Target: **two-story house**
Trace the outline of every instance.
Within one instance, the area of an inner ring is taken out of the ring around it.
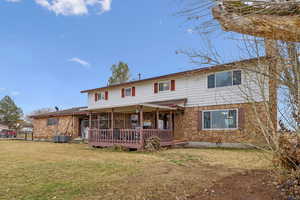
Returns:
[[[270,90],[268,79],[264,78],[264,86],[268,93],[261,94],[261,87],[254,82],[257,73],[247,69],[258,65],[258,59],[250,59],[221,65],[202,68],[134,81],[81,91],[81,93],[86,93],[88,98],[88,106],[34,116],[34,131],[36,137],[49,137],[58,132],[76,137],[89,137],[89,143],[93,146],[103,146],[122,145],[134,148],[141,148],[150,136],[159,136],[162,145],[171,145],[178,140],[221,143],[237,143],[250,142],[258,139],[253,119],[255,117],[252,109],[254,101],[257,105],[268,103],[269,99],[268,94]],[[260,61],[265,59],[260,57]]]

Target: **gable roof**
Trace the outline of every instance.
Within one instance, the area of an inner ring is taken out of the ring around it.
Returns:
[[[84,106],[86,107],[76,107],[68,109],[52,112],[40,114],[35,115],[31,115],[30,118],[37,118],[54,117],[63,116],[78,115],[82,115],[87,113],[84,111],[82,111],[82,109],[86,109],[88,107]]]
[[[208,73],[217,70],[223,70],[228,68],[232,68],[239,67],[239,65],[247,63],[252,63],[256,61],[263,60],[264,60],[268,57],[257,57],[259,58],[254,58],[242,60],[234,62],[223,64],[212,66],[199,68],[191,70],[184,71],[175,73],[168,74],[160,76],[153,77],[139,80],[131,81],[123,83],[106,86],[92,89],[82,90],[81,93],[85,93],[102,90],[105,89],[109,89],[121,86],[125,86],[143,82],[160,79],[171,78],[173,77],[185,75],[193,73]]]

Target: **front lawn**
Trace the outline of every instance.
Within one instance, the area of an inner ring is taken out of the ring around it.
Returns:
[[[84,144],[61,144],[13,141],[0,141],[0,199],[7,200],[42,200],[46,199],[81,200],[135,199],[148,200],[188,199],[201,191],[211,187],[219,181],[235,174],[251,170],[265,170],[270,167],[270,163],[261,152],[252,150],[193,149],[174,149],[153,153],[131,152],[115,152],[105,149],[93,149]]]

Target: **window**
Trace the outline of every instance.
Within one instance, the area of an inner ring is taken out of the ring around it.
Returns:
[[[211,127],[211,116],[210,112],[204,112],[203,116],[204,120],[204,129],[210,129]]]
[[[215,88],[215,74],[211,74],[213,75],[209,75],[208,78],[208,88]]]
[[[235,109],[233,110],[222,110],[208,111],[204,111],[203,114],[203,129],[233,129],[237,128],[237,110]]]
[[[212,74],[208,76],[208,88],[223,87],[225,86],[240,85],[242,81],[241,78],[241,70],[235,70],[237,71],[232,71],[218,72],[214,74]]]
[[[241,71],[239,70],[237,71],[233,71],[233,85],[240,85],[241,83]]]
[[[216,73],[215,78],[216,83],[216,87],[218,87],[231,86],[232,84],[232,72],[230,71],[228,72],[224,72]]]
[[[57,118],[48,118],[47,122],[47,126],[51,126],[56,125],[59,123],[59,119]]]
[[[105,100],[105,93],[104,92],[100,92],[96,94],[97,96],[97,101],[101,100]]]
[[[104,100],[108,100],[108,91],[104,91],[106,92],[98,92],[94,94],[94,96],[95,102]]]
[[[160,92],[165,91],[171,90],[170,89],[170,82],[168,81],[164,81],[166,82],[160,82],[159,85],[159,90]]]
[[[125,96],[131,96],[132,94],[132,88],[126,88],[125,91]]]

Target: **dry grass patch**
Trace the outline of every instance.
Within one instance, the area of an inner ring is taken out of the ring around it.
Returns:
[[[196,193],[203,187],[208,187],[224,177],[249,169],[264,169],[269,166],[269,162],[259,156],[261,153],[256,151],[226,150],[211,149],[207,150],[193,149],[175,149],[153,153],[129,152],[115,152],[104,149],[94,149],[82,144],[62,144],[27,142],[0,141],[0,183],[0,199],[36,200],[57,199],[69,200],[73,199],[88,200],[99,199],[103,200],[114,199],[165,199],[184,199],[190,195]]]
[[[225,167],[232,168],[249,169],[267,169],[271,167],[271,162],[269,162],[271,159],[271,155],[257,150],[230,149],[200,149],[202,150],[196,149],[173,149],[165,152],[161,152],[161,155],[172,161],[179,163],[185,163],[185,161],[194,160],[199,160],[203,163],[214,166],[221,165]]]

